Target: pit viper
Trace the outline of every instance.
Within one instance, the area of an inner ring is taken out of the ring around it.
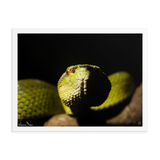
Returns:
[[[63,113],[65,113],[71,116],[76,117],[82,116],[86,112],[90,110],[94,111],[103,110],[116,105],[122,102],[128,98],[133,94],[135,88],[135,84],[133,79],[131,75],[124,71],[120,71],[112,74],[108,76],[101,70],[101,68],[95,65],[85,64],[78,64],[80,65],[69,66],[59,79],[57,87],[44,81],[36,79],[24,79],[18,81],[18,101],[17,116],[18,122],[22,122],[30,120],[36,120],[43,117]]]

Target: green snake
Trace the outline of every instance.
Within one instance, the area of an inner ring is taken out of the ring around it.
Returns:
[[[84,115],[90,110],[95,111],[102,110],[102,111],[106,109],[116,105],[122,102],[128,98],[134,93],[135,85],[131,75],[129,73],[122,71],[114,73],[108,76],[101,70],[101,68],[95,65],[84,64],[80,64],[68,67],[59,80],[57,87],[46,82],[41,80],[35,79],[26,79],[18,81],[18,123],[33,120],[33,121],[46,116],[51,116],[56,114],[65,113],[71,116],[76,117],[80,117]]]

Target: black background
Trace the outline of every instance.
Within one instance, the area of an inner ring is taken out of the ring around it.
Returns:
[[[56,85],[61,75],[65,72],[66,68],[72,65],[81,64],[91,64],[100,66],[103,71],[108,75],[114,72],[123,70],[131,73],[134,79],[137,86],[141,83],[142,79],[142,34],[18,34],[18,79],[34,78],[44,80],[53,84]]]

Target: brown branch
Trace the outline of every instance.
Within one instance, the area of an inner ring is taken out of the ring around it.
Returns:
[[[130,103],[124,108],[120,114],[108,120],[106,120],[106,124],[109,125],[116,125],[120,126],[127,125],[136,125],[141,126],[142,124],[142,83],[135,91],[132,98]]]

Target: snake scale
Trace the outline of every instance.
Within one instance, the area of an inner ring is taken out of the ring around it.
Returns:
[[[48,83],[44,81],[36,79],[26,79],[18,81],[18,122],[33,121],[43,117],[62,113],[66,113],[71,116],[78,117],[84,115],[87,111],[91,110],[96,112],[98,110],[103,110],[116,105],[122,102],[128,98],[134,93],[135,85],[131,75],[129,73],[122,71],[114,73],[108,76],[101,70],[101,68],[95,65],[84,64],[81,64],[68,67],[59,80],[57,87]]]

